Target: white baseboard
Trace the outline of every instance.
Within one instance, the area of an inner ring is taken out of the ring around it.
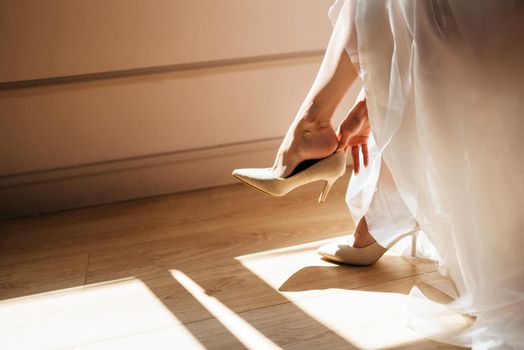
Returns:
[[[270,139],[220,146],[209,148],[168,153],[147,156],[36,172],[32,173],[0,177],[0,219],[12,218],[83,207],[184,191],[228,184],[235,182],[230,172],[237,167],[262,167],[271,164],[282,137],[278,137]]]

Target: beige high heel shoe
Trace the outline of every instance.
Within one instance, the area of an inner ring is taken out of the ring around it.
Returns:
[[[372,243],[372,244],[362,248],[355,248],[348,244],[329,243],[318,248],[317,252],[323,257],[329,260],[350,265],[365,266],[371,265],[373,264],[384,255],[384,253],[399,241],[404,238],[411,235],[412,237],[411,256],[416,258],[416,253],[417,237],[420,229],[419,228],[399,236],[386,247],[382,247],[376,242]]]
[[[345,173],[346,167],[346,155],[344,151],[337,151],[331,155],[316,162],[310,166],[285,178],[274,177],[272,168],[257,168],[235,169],[232,174],[236,178],[251,186],[268,194],[275,196],[282,196],[298,187],[315,181],[324,180],[325,184],[319,198],[319,202],[324,202],[328,193],[335,181]]]

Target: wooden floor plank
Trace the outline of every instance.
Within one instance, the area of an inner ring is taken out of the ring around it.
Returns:
[[[411,349],[453,349],[458,348],[423,339],[408,328],[403,321],[403,307],[406,295],[397,292],[400,288],[406,293],[415,285],[424,283],[419,276],[411,276],[391,282],[378,283],[363,290],[341,289],[333,294],[304,299],[252,310],[234,313],[268,339],[279,348],[288,349],[336,349],[402,347],[407,346]],[[214,320],[204,320],[190,323],[190,330],[188,324],[110,339],[101,342],[75,347],[75,349],[141,349],[146,344],[150,344],[156,349],[181,348],[199,348],[204,342],[207,348],[220,349],[228,349],[245,348],[244,344],[232,344],[235,339],[243,340],[246,334],[230,333],[221,332],[223,325],[229,325],[233,330],[235,320],[231,319],[228,314],[221,314]]]
[[[184,273],[205,290],[206,294],[216,299],[226,306],[232,312],[238,313],[296,300],[330,294],[342,289],[355,289],[384,281],[384,276],[391,280],[398,279],[434,270],[434,264],[422,262],[416,265],[397,257],[389,257],[372,267],[364,268],[345,266],[307,266],[307,258],[296,256],[297,262],[303,264],[301,269],[292,265],[282,268],[275,268],[258,275],[241,264],[231,265]],[[200,314],[199,310],[195,310],[193,304],[193,298],[182,290],[171,274],[166,273],[165,277],[150,279],[140,279],[175,315],[183,315],[184,322],[192,322],[204,319],[208,317],[207,311]]]
[[[54,291],[67,288],[81,287],[85,284],[88,260],[88,253],[76,254],[65,254],[50,256],[47,254],[40,254],[36,253],[32,254],[27,253],[23,255],[8,255],[0,254],[0,301],[5,299],[21,297],[34,294]]]
[[[419,336],[408,329],[402,319],[402,305],[414,284],[435,301],[448,302],[450,298],[430,285],[441,278],[432,262],[386,255],[372,267],[340,266],[321,259],[315,249],[327,241],[349,233],[355,228],[349,217],[344,199],[348,178],[347,174],[332,190],[326,204],[315,203],[322,184],[306,186],[282,198],[273,198],[241,185],[230,186],[41,216],[0,222],[0,343],[14,349],[100,349],[185,348],[233,349],[271,347],[290,349],[314,349],[391,348],[432,349],[448,348]]]
[[[281,246],[287,246],[340,235],[341,231],[346,231],[347,224],[339,222],[332,222],[329,215],[320,218],[313,228],[308,216],[294,222],[273,222],[274,226],[263,229],[255,228],[208,232],[201,234],[188,235],[181,238],[160,240],[141,244],[133,245],[118,249],[101,249],[92,253],[87,278],[87,283],[94,283],[105,280],[133,276],[143,278],[150,278],[156,274],[162,275],[168,269],[180,269],[186,271],[194,271],[224,265],[233,264],[235,257]]]
[[[120,247],[165,239],[171,239],[186,235],[201,233],[208,231],[251,230],[263,228],[275,219],[275,225],[282,221],[293,220],[297,217],[332,215],[330,219],[345,223],[344,230],[351,230],[352,227],[344,201],[345,187],[348,181],[347,176],[337,182],[330,194],[329,200],[323,205],[316,203],[317,191],[320,191],[320,183],[313,184],[306,188],[300,188],[284,198],[276,198],[257,192],[240,184],[207,190],[184,193],[140,201],[117,204],[47,215],[38,217],[0,222],[0,232],[9,232],[4,251],[14,252],[35,251],[64,251],[68,253],[91,251],[100,249]]]

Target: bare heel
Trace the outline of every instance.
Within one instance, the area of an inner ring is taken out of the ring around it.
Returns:
[[[319,203],[321,203],[325,202],[325,200],[332,186],[336,180],[326,180],[325,184],[319,198]]]
[[[389,243],[387,247],[382,247],[376,242],[362,248],[354,248],[351,244],[330,243],[323,246],[318,249],[318,253],[326,259],[342,263],[359,266],[369,266],[376,262],[385,252],[399,241],[411,235],[412,239],[411,256],[416,257],[417,236],[419,232],[417,227],[416,231],[411,231],[397,236],[393,241]]]

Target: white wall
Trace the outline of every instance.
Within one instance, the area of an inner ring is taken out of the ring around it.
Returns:
[[[331,30],[327,16],[331,0],[191,0],[152,1],[138,0],[46,0],[0,0],[0,53],[0,92],[0,217],[11,217],[225,184],[233,181],[229,173],[235,166],[269,166],[279,142],[314,77]],[[355,88],[345,101],[337,119],[347,110],[355,93]],[[65,77],[70,83],[54,84]]]

